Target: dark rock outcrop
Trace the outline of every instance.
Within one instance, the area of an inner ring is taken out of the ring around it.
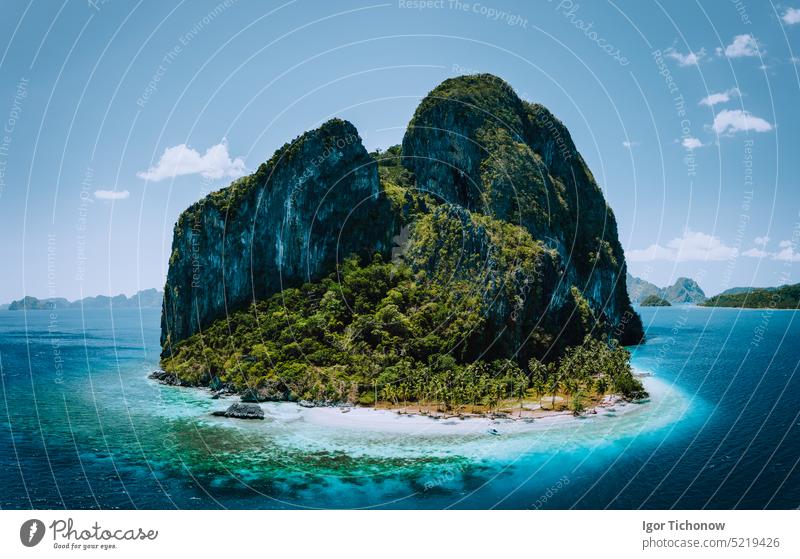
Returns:
[[[553,310],[558,312],[571,285],[577,287],[597,317],[609,325],[623,343],[639,343],[643,334],[640,319],[631,308],[625,283],[626,267],[622,248],[618,240],[616,220],[586,164],[576,148],[566,127],[543,106],[522,101],[508,84],[496,77],[484,74],[449,79],[433,90],[418,107],[403,141],[403,164],[414,173],[417,187],[446,201],[497,219],[525,227],[533,236],[559,254],[559,280],[551,287],[557,292]]]
[[[331,272],[342,259],[351,254],[369,255],[388,251],[395,226],[388,201],[382,197],[376,165],[363,146],[357,131],[350,122],[334,119],[286,144],[253,174],[197,202],[181,215],[175,227],[162,316],[162,350],[167,355],[172,344],[190,336],[215,320],[288,287],[315,280]]]
[[[178,378],[178,376],[172,373],[161,370],[159,370],[151,373],[148,378],[155,380],[162,384],[170,386],[190,386],[190,384]]]
[[[256,404],[246,403],[234,403],[225,410],[212,412],[212,415],[240,419],[264,419],[264,413],[262,408]]]

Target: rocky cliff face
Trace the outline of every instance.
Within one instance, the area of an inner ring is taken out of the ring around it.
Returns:
[[[469,295],[450,303],[451,315],[465,315],[477,307],[480,317],[471,324],[471,333],[462,353],[468,361],[479,359],[491,360],[512,358],[525,365],[531,357],[547,360],[559,357],[566,347],[580,344],[587,334],[600,335],[609,334],[610,325],[598,322],[581,293],[573,286],[563,281],[563,265],[559,253],[533,237],[527,229],[466,209],[460,205],[444,203],[415,220],[404,259],[414,270],[428,280],[447,286],[455,293],[464,282],[470,284]]]
[[[162,349],[167,355],[172,345],[199,331],[213,321],[291,286],[314,280],[331,272],[344,257],[354,253],[366,256],[388,250],[395,225],[388,201],[381,195],[376,163],[368,155],[355,128],[349,122],[333,119],[316,130],[304,134],[282,148],[253,174],[197,202],[181,215],[175,227],[162,316]]]
[[[162,345],[166,356],[174,345],[220,318],[299,283],[317,281],[352,253],[367,257],[377,252],[412,269],[416,284],[452,285],[449,313],[441,321],[470,320],[467,339],[452,340],[454,353],[467,362],[478,359],[514,359],[526,367],[528,356],[555,359],[565,347],[582,342],[585,335],[610,336],[634,344],[642,338],[641,318],[631,309],[625,284],[626,267],[613,215],[565,127],[544,107],[523,102],[503,80],[482,74],[444,81],[420,103],[404,139],[402,149],[392,148],[378,165],[365,151],[353,125],[336,119],[286,145],[255,173],[197,203],[182,214],[175,228],[162,320]],[[407,294],[394,290],[379,296],[406,302]],[[409,307],[411,313],[441,303],[421,301]],[[431,323],[429,327],[434,334],[441,324]],[[398,341],[384,351],[398,351]]]
[[[536,239],[557,253],[559,280],[546,292],[554,297],[552,311],[559,311],[566,302],[572,285],[579,290],[600,322],[607,324],[624,343],[637,343],[642,337],[641,321],[631,308],[625,283],[626,269],[623,251],[618,241],[616,221],[591,173],[576,148],[565,126],[543,106],[522,101],[505,82],[489,74],[456,78],[445,81],[423,100],[415,114],[403,141],[403,164],[415,174],[417,188],[430,193],[442,200],[500,220],[523,226]]]

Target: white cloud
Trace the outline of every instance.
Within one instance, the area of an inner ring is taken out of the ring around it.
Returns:
[[[724,103],[730,101],[731,99],[739,96],[740,92],[738,88],[734,87],[726,91],[718,93],[713,93],[702,99],[699,103],[700,105],[713,106],[720,103]]]
[[[198,151],[183,144],[171,147],[165,149],[157,165],[136,174],[140,178],[153,181],[158,181],[184,175],[199,174],[205,178],[216,179],[227,177],[235,178],[244,175],[246,171],[244,160],[239,157],[232,160],[228,152],[227,144],[224,139],[221,143],[211,146],[202,156]]]
[[[752,248],[745,251],[741,254],[746,257],[757,258],[763,258],[767,257],[771,254],[761,249],[756,248]]]
[[[130,194],[128,190],[119,191],[113,190],[96,190],[94,193],[94,197],[99,200],[118,200],[127,199]]]
[[[794,262],[800,262],[800,252],[796,251],[791,241],[784,240],[779,243],[780,250],[777,252],[769,252],[762,249],[764,248],[752,248],[746,251],[742,252],[743,256],[758,258],[771,258],[772,260]],[[757,237],[754,241],[755,244],[765,247],[770,238],[766,237]]]
[[[631,141],[623,141],[622,144],[624,148],[631,149],[641,144],[639,143],[641,142]]]
[[[693,137],[686,137],[681,142],[684,148],[691,150],[703,147],[704,144],[698,139]]]
[[[700,61],[705,57],[706,52],[703,47],[699,51],[695,52],[690,51],[685,55],[679,52],[672,47],[667,48],[664,55],[677,61],[679,65],[683,67],[695,65],[699,65]]]
[[[721,111],[715,116],[712,128],[718,134],[723,134],[727,133],[732,134],[741,131],[747,131],[764,132],[772,130],[772,125],[764,119],[754,116],[746,111],[735,109],[737,110],[725,110]]]
[[[782,17],[783,21],[788,25],[800,23],[800,9],[794,8],[787,8]]]
[[[792,262],[796,262],[800,261],[800,252],[794,250],[794,249],[789,242],[789,246],[784,247],[783,249],[771,256],[775,260]]]
[[[733,42],[725,48],[724,53],[729,58],[734,58],[758,56],[760,47],[758,41],[750,34],[735,35]]]
[[[654,244],[645,249],[626,251],[626,258],[631,261],[638,262],[658,260],[663,260],[679,262],[696,261],[721,261],[733,259],[737,256],[738,252],[736,248],[727,246],[718,238],[708,234],[687,229],[681,237],[677,237],[668,242],[665,246]]]
[[[643,262],[659,260],[675,260],[674,252],[657,244],[653,244],[645,249],[637,249],[626,251],[626,260],[630,262]]]

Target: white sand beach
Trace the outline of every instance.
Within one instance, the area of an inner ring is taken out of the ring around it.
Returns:
[[[287,425],[301,423],[318,428],[337,431],[366,432],[402,435],[449,435],[486,433],[500,435],[507,433],[520,433],[576,424],[601,418],[608,419],[622,415],[643,414],[654,407],[663,396],[673,390],[671,386],[653,377],[647,377],[642,379],[650,395],[649,399],[641,403],[614,401],[606,406],[598,406],[577,417],[567,411],[550,413],[537,419],[518,418],[513,414],[507,417],[460,417],[437,418],[415,413],[401,413],[395,410],[366,407],[341,408],[337,407],[305,407],[289,402],[268,403],[260,404],[265,414],[265,427],[277,423]],[[231,404],[232,399],[219,400],[220,410]]]

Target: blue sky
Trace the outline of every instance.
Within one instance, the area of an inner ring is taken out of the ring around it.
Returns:
[[[174,223],[181,211],[204,194],[257,167],[286,141],[336,115],[354,122],[369,150],[397,144],[420,98],[447,77],[476,71],[493,73],[507,80],[523,98],[543,103],[566,123],[616,214],[631,273],[663,286],[681,275],[694,277],[709,294],[737,285],[770,285],[800,281],[800,126],[798,62],[800,55],[800,2],[573,2],[560,0],[529,2],[296,1],[124,2],[53,2],[37,0],[5,3],[0,29],[0,218],[2,224],[0,302],[25,295],[77,297],[163,286]]]

